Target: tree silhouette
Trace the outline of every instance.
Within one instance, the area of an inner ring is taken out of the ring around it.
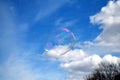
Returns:
[[[103,62],[99,64],[99,67],[94,70],[92,74],[89,75],[85,78],[88,80],[120,80],[120,61],[117,63],[113,63]]]

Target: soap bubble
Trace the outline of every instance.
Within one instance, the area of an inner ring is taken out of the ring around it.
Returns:
[[[66,28],[63,28],[55,32],[54,33],[50,38],[50,39],[46,45],[45,51],[48,51],[53,49],[58,46],[68,46],[68,50],[67,48],[62,54],[64,54],[68,52],[72,49],[74,48],[76,41],[76,39],[73,33],[73,32],[70,31],[70,30]]]

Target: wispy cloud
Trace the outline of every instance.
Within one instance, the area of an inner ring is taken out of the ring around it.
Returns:
[[[2,77],[2,79],[7,80],[37,80],[39,77],[39,75],[34,72],[33,71],[28,63],[26,63],[25,59],[21,58],[20,57],[11,55],[12,56],[8,56],[10,57],[4,62],[5,63],[1,65],[0,70],[0,74]]]
[[[0,13],[0,21],[2,21],[2,23],[0,23],[1,26],[0,27],[1,28],[0,31],[1,35],[0,36],[1,37],[0,42],[1,46],[0,44],[0,50],[1,48],[0,54],[2,58],[3,59],[0,59],[1,64],[0,69],[0,75],[1,75],[0,79],[3,80],[36,80],[38,77],[38,75],[33,72],[30,66],[26,61],[25,59],[24,59],[26,55],[21,54],[25,51],[21,51],[24,49],[22,48],[21,48],[20,44],[22,43],[20,39],[20,35],[19,34],[23,33],[18,30],[20,29],[16,27],[20,26],[15,24],[17,23],[16,21],[13,14],[12,13],[10,9],[8,4],[4,3],[0,3],[0,11],[3,11],[1,12]]]
[[[60,8],[66,4],[67,3],[72,2],[69,0],[59,0],[61,1],[57,0],[51,1],[48,0],[48,2],[43,4],[45,5],[43,6],[42,7],[41,5],[40,10],[37,14],[35,18],[35,21],[38,21],[43,18],[47,16],[49,16],[55,12]]]
[[[0,38],[0,80],[39,80],[53,80],[53,77],[57,79],[55,80],[60,80],[64,78],[59,78],[62,76],[58,73],[55,77],[53,74],[56,74],[56,72],[51,72],[47,73],[48,69],[47,68],[48,68],[50,64],[48,64],[45,68],[45,65],[43,69],[43,67],[38,67],[38,66],[34,68],[34,64],[36,63],[32,62],[31,58],[36,60],[33,55],[33,53],[36,57],[38,55],[35,55],[36,50],[35,46],[30,47],[27,45],[25,44],[28,44],[24,42],[23,37],[27,34],[24,34],[28,31],[29,27],[29,24],[27,23],[19,24],[22,22],[17,22],[20,20],[18,19],[16,20],[13,13],[9,7],[8,3],[1,2],[0,5]],[[38,61],[37,59],[36,64],[41,65],[39,59]],[[41,70],[44,69],[46,68],[46,70]],[[51,79],[52,74],[53,76]],[[34,43],[33,44],[34,46]]]
[[[55,26],[62,27],[69,27],[74,25],[77,21],[77,19],[73,20],[66,20],[63,18],[59,18],[59,19],[55,21]]]

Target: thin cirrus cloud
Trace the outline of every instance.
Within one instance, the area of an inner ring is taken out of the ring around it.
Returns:
[[[59,55],[63,53],[66,48],[67,51],[68,47],[66,46],[60,46],[56,47],[53,49],[47,52],[47,55],[61,62],[60,64],[61,68],[62,68],[69,72],[70,73],[67,78],[67,80],[72,80],[74,79],[79,80],[79,79],[83,80],[83,77],[87,74],[88,74],[96,67],[97,67],[100,62],[109,61],[107,62],[112,62],[116,63],[120,58],[115,56],[112,56],[111,53],[116,52],[120,52],[120,19],[120,11],[119,13],[120,7],[120,0],[119,0],[115,2],[113,1],[109,1],[107,5],[102,8],[100,12],[92,16],[90,16],[90,19],[91,23],[95,24],[99,24],[101,26],[98,26],[104,30],[92,41],[86,41],[82,44],[84,45],[80,45],[81,49],[75,49],[70,51],[63,55]],[[101,58],[100,53],[104,53],[104,56],[102,57]],[[92,51],[89,50],[93,49],[92,50]]]
[[[0,1],[0,34],[0,67],[0,80],[53,80],[53,76],[55,80],[62,80],[63,78],[59,71],[58,70],[58,75],[57,72],[52,71],[48,73],[47,71],[51,69],[48,69],[51,64],[48,62],[50,64],[46,64],[46,66],[42,67],[43,65],[41,67],[42,60],[41,62],[37,60],[38,61],[34,62],[34,61],[32,62],[31,58],[36,60],[33,56],[33,53],[37,52],[34,50],[36,49],[33,42],[33,44],[32,47],[28,46],[30,44],[23,42],[26,40],[23,37],[27,34],[26,32],[28,31],[30,24],[26,23],[23,22],[19,20],[20,19],[13,14],[17,14],[15,13],[13,13],[13,9],[11,10],[9,3],[4,2]],[[35,63],[38,64],[41,66],[36,68]],[[55,74],[56,74],[56,76],[52,75]]]
[[[47,72],[46,75],[49,77],[47,78],[45,77],[43,73],[37,70],[41,70],[37,68],[33,69],[34,68],[30,65],[33,63],[28,62],[31,60],[28,58],[32,57],[29,55],[31,55],[34,50],[35,49],[31,49],[34,47],[27,49],[26,48],[24,45],[25,44],[21,38],[25,35],[24,32],[26,32],[27,28],[24,28],[29,25],[23,25],[25,24],[18,25],[19,21],[18,23],[16,19],[13,14],[13,13],[10,8],[10,6],[6,3],[1,2],[0,5],[0,22],[1,20],[0,25],[0,39],[1,37],[0,42],[0,80],[36,80],[40,79],[44,80],[47,79],[46,80],[50,80],[50,77],[51,73],[47,74]],[[57,77],[60,76],[59,73]]]
[[[27,79],[31,80],[35,80],[39,78],[39,75],[32,71],[30,66],[29,65],[25,60],[26,59],[23,59],[17,56],[11,55],[5,62],[4,60],[4,64],[2,64],[0,68],[0,72],[1,78],[0,79],[5,80],[29,80]]]
[[[67,3],[71,3],[71,0],[63,0],[57,1],[59,0],[56,0],[52,1],[48,1],[48,2],[44,4],[45,5],[41,7],[39,11],[36,15],[34,21],[36,22],[46,17],[46,16],[50,16],[52,13],[56,12],[56,11]]]
[[[65,19],[64,18],[60,18],[55,21],[55,26],[56,26],[60,27],[58,26],[63,27],[69,27],[74,25],[78,20],[77,19],[73,20],[65,21]]]
[[[0,23],[1,26],[0,27],[1,28],[0,31],[1,35],[0,36],[1,37],[0,42],[0,51],[1,49],[0,54],[1,55],[0,62],[0,75],[1,75],[0,79],[3,80],[33,80],[38,79],[38,75],[34,73],[29,65],[24,58],[27,55],[24,55],[24,57],[21,53],[25,52],[21,50],[24,49],[19,46],[21,42],[20,41],[20,36],[18,34],[22,33],[17,31],[20,31],[18,30],[17,30],[16,26],[18,27],[18,25],[16,25],[15,17],[14,19],[13,15],[14,16],[11,11],[8,4],[2,3],[1,1],[0,6],[0,11],[3,11],[1,12],[0,13],[0,21],[2,21],[2,23]],[[20,56],[21,54],[22,56]]]

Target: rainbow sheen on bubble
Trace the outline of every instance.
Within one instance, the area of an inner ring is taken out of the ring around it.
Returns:
[[[70,31],[70,30],[66,28],[61,28],[63,29],[58,30],[55,32],[54,33],[50,38],[50,39],[46,45],[46,46],[45,50],[48,51],[52,49],[57,46],[68,46],[70,49],[74,47],[76,40],[75,36],[74,36],[73,32]]]

